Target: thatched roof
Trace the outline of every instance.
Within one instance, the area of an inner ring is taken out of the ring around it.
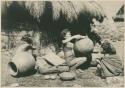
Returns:
[[[116,14],[117,15],[113,17],[114,21],[124,21],[124,6],[123,4]]]
[[[38,33],[39,37],[40,35],[39,41],[40,39],[40,44],[45,45],[49,44],[47,43],[61,44],[61,38],[60,34],[63,29],[67,28],[71,29],[72,34],[80,34],[85,35],[90,32],[91,29],[90,24],[91,23],[93,18],[95,18],[99,21],[102,22],[105,16],[105,12],[104,14],[102,7],[96,2],[92,1],[8,1],[2,3],[2,30],[5,31],[7,30],[7,34],[9,29],[10,33],[12,31],[27,31],[25,32],[33,31],[33,35]],[[33,38],[36,39],[36,37]]]
[[[71,30],[72,34],[80,34],[84,35],[90,32],[91,29],[90,24],[91,23],[93,18],[95,18],[99,21],[102,22],[105,16],[105,12],[104,14],[102,7],[96,2],[92,1],[6,1],[8,2],[3,2],[2,14],[4,11],[4,15],[2,15],[2,29],[6,29],[10,31],[18,30],[22,31],[23,30],[29,31],[30,30],[36,31],[45,32],[47,36],[50,36],[47,38],[54,38],[55,35],[55,40],[57,40],[56,38],[60,36],[61,31],[66,28],[72,29]],[[36,26],[29,28],[28,28],[23,25],[27,25],[27,24],[34,25]],[[23,28],[21,28],[21,26],[22,24],[23,26]],[[37,25],[38,29],[36,27]]]
[[[123,4],[116,14],[117,15],[123,15],[124,13],[124,6]]]
[[[96,18],[97,20],[102,21],[105,15],[102,8],[97,2],[91,1],[8,1],[3,4],[6,8],[9,8],[14,4],[16,3],[16,5],[22,7],[27,10],[30,14],[31,15],[35,18],[39,20],[40,20],[40,16],[41,17],[44,15],[46,7],[47,8],[51,9],[51,11],[53,20],[56,20],[60,18],[62,16],[60,15],[65,15],[65,16],[67,20],[68,21],[73,22],[71,21],[76,20],[78,19],[80,14],[82,14],[88,17],[88,19]],[[1,12],[5,12],[4,10]],[[1,8],[4,9],[5,9],[5,8]]]

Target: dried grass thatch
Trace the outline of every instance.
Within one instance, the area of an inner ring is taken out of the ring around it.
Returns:
[[[51,8],[52,11],[51,11],[53,15],[53,19],[55,20],[59,19],[59,18],[62,14],[66,16],[67,21],[68,21],[72,22],[75,18],[76,21],[78,19],[80,14],[84,14],[85,15],[89,18],[95,18],[100,21],[102,21],[104,16],[106,15],[104,14],[103,10],[99,4],[96,3],[98,2],[90,1],[25,1],[19,2],[21,1],[16,1],[16,2],[18,5],[23,7],[30,12],[30,13],[33,17],[39,19],[40,21],[40,17],[42,17],[44,13],[46,8]],[[5,2],[8,4],[6,4],[8,7],[12,5],[14,3],[12,2]]]

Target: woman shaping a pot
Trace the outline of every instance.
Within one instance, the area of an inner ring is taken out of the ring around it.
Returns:
[[[78,43],[78,41],[83,39],[83,40],[88,36],[77,35],[71,36],[71,33],[69,29],[64,29],[61,33],[63,38],[65,39],[63,40],[62,41],[63,45],[64,57],[67,65],[69,66],[71,71],[72,71],[76,69],[80,66],[87,61],[87,59],[85,55],[84,57],[84,53],[83,51],[83,56],[78,56],[74,55],[77,54],[75,53],[74,52],[75,49],[76,51],[77,52],[76,48],[79,49],[80,45],[78,44],[76,45],[74,44]],[[83,44],[82,44],[83,46],[85,45]],[[79,46],[77,48],[77,45]]]

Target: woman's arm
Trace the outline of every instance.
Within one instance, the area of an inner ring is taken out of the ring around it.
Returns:
[[[71,37],[62,41],[64,43],[66,43],[74,39],[81,39],[87,37],[85,36],[79,35],[75,35]]]
[[[66,43],[74,39],[74,36],[71,37],[67,39],[63,40],[62,39],[62,43]]]

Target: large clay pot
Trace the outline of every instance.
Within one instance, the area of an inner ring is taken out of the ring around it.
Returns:
[[[27,52],[22,52],[18,54],[17,54],[13,57],[12,61],[8,63],[9,68],[10,72],[10,73],[12,76],[16,76],[24,74],[28,72],[29,71],[33,70],[35,67],[35,60],[33,56],[31,56],[33,55]]]
[[[81,39],[75,42],[74,47],[75,54],[80,55],[84,55],[88,54],[92,52],[94,48],[94,44],[93,44],[92,40],[87,37],[83,39]]]

